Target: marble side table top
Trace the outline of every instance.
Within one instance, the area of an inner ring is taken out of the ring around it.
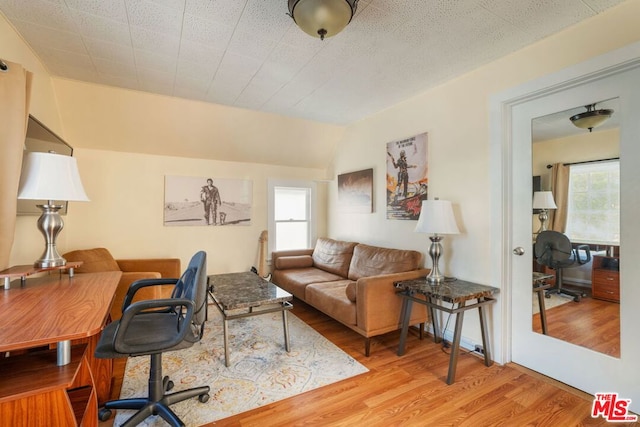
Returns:
[[[218,274],[208,276],[209,284],[213,298],[225,311],[246,308],[257,307],[268,304],[281,303],[292,300],[293,296],[288,292],[282,289],[252,272]]]

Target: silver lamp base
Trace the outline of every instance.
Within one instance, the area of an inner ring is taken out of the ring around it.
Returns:
[[[58,252],[56,246],[56,241],[57,237],[64,225],[62,218],[58,212],[64,205],[55,205],[50,200],[48,205],[37,205],[43,212],[39,218],[37,224],[38,228],[45,238],[46,245],[45,250],[39,259],[34,262],[34,266],[38,268],[48,268],[61,267],[66,265],[66,261]]]
[[[537,235],[541,233],[542,231],[546,231],[547,230],[546,223],[548,219],[548,214],[546,209],[541,209],[541,210],[538,216],[540,222],[540,226],[538,230],[535,234]]]
[[[430,272],[426,278],[427,282],[431,285],[437,285],[445,282],[445,276],[440,272],[438,264],[439,263],[439,259],[442,253],[442,246],[440,243],[443,237],[436,234],[430,237],[431,243],[430,247],[428,252],[431,258],[432,262],[432,267]]]

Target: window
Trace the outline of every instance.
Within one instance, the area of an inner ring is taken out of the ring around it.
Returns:
[[[315,222],[313,213],[315,205],[315,184],[311,182],[270,181],[269,180],[269,245],[270,251],[310,248],[315,234]]]
[[[613,245],[618,245],[620,241],[620,183],[619,160],[595,162],[571,165],[570,170],[566,234],[574,241],[582,243]]]

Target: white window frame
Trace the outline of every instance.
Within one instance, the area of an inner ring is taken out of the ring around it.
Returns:
[[[317,233],[317,217],[316,213],[317,201],[317,195],[316,182],[304,180],[294,180],[268,179],[268,261],[271,262],[271,254],[275,248],[275,232],[276,228],[275,213],[275,187],[306,188],[310,190],[309,195],[309,226],[308,235],[310,248],[316,239]]]
[[[567,224],[565,232],[569,236],[571,240],[580,243],[599,245],[611,245],[618,246],[619,244],[620,231],[618,228],[618,240],[608,240],[603,238],[599,239],[592,239],[580,236],[576,236],[571,226],[571,217],[573,205],[571,185],[571,182],[573,170],[588,169],[590,166],[596,169],[600,166],[613,165],[617,165],[618,171],[619,174],[620,163],[618,159],[609,159],[607,160],[579,163],[570,166],[570,186],[568,194],[568,201]],[[618,217],[620,213],[620,201],[619,196],[620,192],[618,190],[618,199],[614,201],[618,203]],[[606,194],[610,196],[610,192]],[[618,218],[618,224],[620,223]]]

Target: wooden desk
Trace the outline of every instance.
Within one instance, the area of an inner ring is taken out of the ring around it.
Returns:
[[[71,356],[71,366],[77,360],[85,359],[91,374],[98,402],[107,401],[110,393],[112,370],[112,361],[108,359],[95,359],[93,355],[100,333],[108,320],[110,309],[121,274],[120,271],[80,274],[73,277],[57,274],[29,279],[24,286],[12,284],[11,288],[0,292],[0,352],[10,352],[38,347],[52,347],[64,342],[85,343],[86,347],[82,356],[74,356],[78,350],[74,345]],[[40,389],[40,374],[36,371],[22,377],[25,383],[34,390]],[[68,365],[56,366],[55,357],[50,360],[52,370],[68,370]],[[22,358],[27,366],[30,354],[9,357],[15,362]],[[13,397],[4,395],[2,401],[9,404]],[[27,394],[23,396],[13,396],[14,401],[26,398]],[[16,405],[28,414],[26,406]],[[21,366],[20,362],[12,365]]]
[[[396,282],[395,286],[399,289],[398,295],[403,298],[402,313],[402,327],[399,346],[397,354],[401,357],[404,353],[413,302],[425,305],[429,307],[434,333],[434,342],[440,342],[440,335],[435,309],[451,314],[456,314],[456,320],[450,356],[449,367],[446,384],[452,384],[455,380],[456,369],[464,315],[465,311],[477,308],[479,314],[485,365],[490,367],[493,363],[487,331],[485,305],[495,303],[495,299],[491,298],[494,294],[500,292],[497,288],[461,280],[457,280],[436,285],[429,285],[425,278]],[[466,305],[467,302],[474,299],[478,300],[474,304]],[[415,294],[424,295],[426,299],[416,298]],[[450,302],[451,308],[442,304]]]

